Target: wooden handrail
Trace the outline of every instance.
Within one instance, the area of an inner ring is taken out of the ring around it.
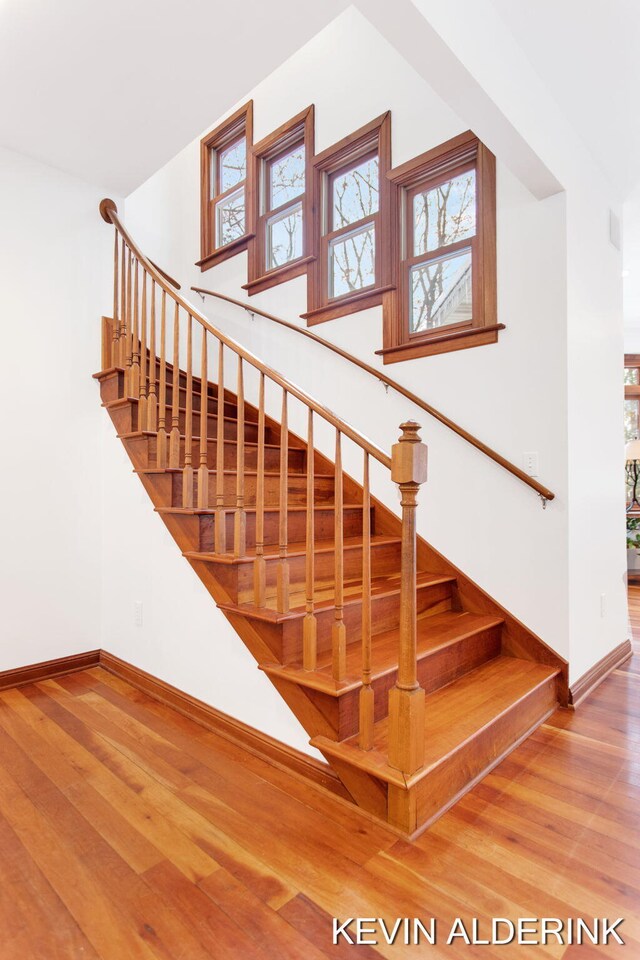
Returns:
[[[378,369],[355,357],[333,343],[322,338],[307,329],[303,328],[245,302],[215,291],[193,286],[191,290],[203,296],[211,296],[242,308],[251,314],[256,314],[294,331],[318,343],[372,375],[419,407],[435,419],[536,492],[542,499],[543,505],[555,498],[555,494],[548,488],[539,482],[428,403]]]
[[[391,458],[384,451],[354,428],[277,371],[265,364],[253,354],[213,325],[201,314],[197,308],[175,291],[163,275],[142,252],[130,235],[119,218],[115,202],[110,199],[103,199],[100,204],[100,214],[105,221],[115,226],[130,250],[163,290],[172,298],[175,304],[180,306],[210,332],[220,342],[261,372],[278,385],[290,395],[295,397],[359,446],[387,468],[391,469]]]

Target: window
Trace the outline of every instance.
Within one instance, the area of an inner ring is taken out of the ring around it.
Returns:
[[[308,185],[314,146],[314,109],[313,105],[253,147],[250,160],[253,181],[257,186],[254,195],[255,236],[249,244],[249,278],[244,288],[251,294],[306,273],[311,257],[311,206]]]
[[[317,257],[309,269],[308,310],[303,316],[310,325],[328,320],[382,303],[383,293],[390,288],[391,263],[388,254],[388,226],[390,222],[392,186],[386,176],[391,164],[391,113],[387,113],[317,156],[313,166],[313,187],[316,218],[314,229]]]
[[[208,135],[201,142],[201,240],[202,258],[197,264],[204,270],[246,248],[250,237],[250,184],[248,154],[252,141],[252,102],[249,102]]]
[[[398,240],[397,287],[385,300],[384,347],[380,352],[385,363],[495,342],[502,327],[496,320],[495,158],[469,131],[390,172],[389,177],[399,190],[395,228]]]

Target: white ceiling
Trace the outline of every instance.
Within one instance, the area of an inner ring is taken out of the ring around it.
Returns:
[[[322,0],[322,4],[298,0],[180,0],[0,0],[0,144],[35,158],[117,194],[126,195],[160,167],[346,7],[349,0]]]
[[[129,193],[345,8],[350,0],[233,0],[59,0],[0,0],[0,143],[122,195]],[[637,54],[640,49],[640,0],[520,0],[492,0],[501,17],[567,116],[577,128],[622,197],[640,182],[640,124],[637,119],[640,85]],[[367,0],[358,0],[366,15]]]
[[[496,0],[492,3],[572,124],[576,127],[602,169],[609,178],[623,200],[640,181],[640,126],[638,110],[640,99],[640,0]]]

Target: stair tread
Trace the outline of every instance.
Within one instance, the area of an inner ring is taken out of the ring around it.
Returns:
[[[171,468],[149,467],[147,468],[140,468],[135,472],[146,473],[161,473],[167,470],[176,470],[179,468]],[[152,437],[156,435],[154,431],[139,431],[135,433],[127,435],[121,434],[119,438],[127,438],[145,436]],[[263,446],[267,449],[275,449],[280,450],[282,446],[278,443],[271,443],[265,442]],[[232,438],[224,438],[224,444],[237,446],[239,440]],[[244,439],[244,443],[245,447],[259,447],[258,441],[252,441]],[[301,447],[289,447],[299,452],[304,449]],[[217,438],[208,438],[209,442],[215,442]]]
[[[116,374],[126,374],[126,368],[118,366],[113,366],[93,374],[92,378],[100,381]],[[207,392],[207,396],[213,399],[217,399],[217,384],[213,382],[208,382]],[[237,402],[237,397],[225,386],[225,402],[233,403]],[[201,396],[200,383],[200,378],[194,376],[193,395]],[[127,396],[118,398],[120,402],[138,402],[138,398],[133,396]],[[156,394],[159,395],[160,380],[158,375],[154,381],[156,388]],[[171,378],[167,377],[167,388],[172,390],[172,383]],[[183,380],[180,384],[180,391],[186,390],[186,386]],[[172,366],[168,361],[166,366],[168,374],[172,370]],[[150,381],[149,375],[146,381]]]
[[[151,474],[162,473],[183,474],[183,468],[165,468],[161,469],[151,468],[144,468],[133,471],[137,473]],[[302,469],[298,471],[288,468],[288,477],[304,480],[306,482],[306,474]],[[261,475],[280,478],[280,470],[263,470]],[[258,477],[258,471],[254,469],[246,469],[242,472],[245,477],[249,476],[254,477]],[[237,477],[237,469],[225,468],[222,472],[225,475]],[[316,478],[321,477],[327,479],[334,480],[333,474],[325,474],[315,473]],[[208,474],[213,478],[217,475],[217,471],[212,468],[208,468]],[[195,474],[197,472],[199,465],[195,460],[192,466]]]
[[[134,439],[138,439],[146,437],[151,438],[157,437],[157,431],[139,430],[116,434],[120,440]],[[289,440],[289,453],[293,450],[298,451],[305,451],[306,447],[296,445]],[[245,446],[258,446],[258,441],[251,441],[244,439]],[[237,443],[238,441],[231,438],[224,437],[224,443]],[[217,437],[207,437],[208,443],[217,443]],[[265,447],[275,447],[280,449],[280,444],[270,444],[265,442]],[[199,437],[194,435],[192,439],[194,443],[199,443]],[[225,417],[226,420],[234,423],[237,421],[233,418]],[[180,432],[180,440],[185,440],[185,435]],[[167,430],[167,435],[170,435],[170,426]]]
[[[245,556],[236,557],[231,554],[216,554],[212,552],[186,551],[182,555],[189,559],[237,565],[255,562],[255,547],[248,547]],[[335,551],[335,542],[332,538],[324,540],[316,540],[314,544],[314,554],[331,553]],[[307,550],[306,541],[289,542],[287,553],[288,558],[306,555]],[[372,535],[370,540],[372,547],[402,542],[398,537],[383,535]],[[343,545],[345,550],[362,547],[362,536],[354,536],[344,538]],[[264,555],[266,559],[279,557],[279,546],[275,544],[264,544]]]
[[[490,725],[525,697],[560,672],[560,668],[528,660],[499,656],[426,696],[425,723],[425,762],[420,770],[408,777],[387,763],[389,723],[388,716],[374,724],[374,745],[370,751],[360,750],[357,735],[339,743],[324,737],[312,737],[311,744],[327,754],[356,766],[381,779],[406,789],[414,785],[464,744],[479,731]]]
[[[102,402],[102,406],[106,408],[125,406],[129,404],[139,405],[140,399],[136,397],[129,396],[127,397],[120,397],[110,400]],[[224,405],[237,409],[237,403],[225,397]],[[166,403],[167,416],[170,418],[172,411],[172,405],[170,401]],[[192,409],[194,416],[200,416],[200,408],[193,404]],[[186,406],[181,404],[178,408],[180,413],[186,414]],[[209,394],[206,397],[217,402],[217,396]],[[217,413],[208,411],[206,416],[217,416]],[[246,422],[252,422],[257,424],[257,421],[248,420],[245,416]],[[201,393],[196,391],[199,398]],[[237,420],[237,415],[232,418]]]
[[[448,611],[424,617],[417,621],[417,655],[419,660],[449,645],[453,645],[470,636],[500,625],[504,622],[501,618],[487,615],[479,615],[464,611]],[[265,662],[259,666],[267,673],[294,680],[300,684],[339,697],[361,686],[362,660],[362,645],[359,639],[347,646],[346,667],[346,678],[336,683],[332,676],[332,656],[330,650],[318,656],[317,670],[305,671],[300,663],[283,665]],[[372,676],[373,680],[397,669],[399,641],[398,627],[372,636]]]
[[[270,607],[260,608],[251,603],[238,604],[228,603],[219,604],[220,608],[228,612],[239,614],[255,619],[276,623],[304,616],[306,612],[304,588],[290,594],[291,603],[289,613],[279,613]],[[400,592],[400,576],[385,575],[371,579],[371,595],[375,598]],[[316,582],[316,587],[314,607],[316,613],[334,607],[334,583],[324,585]],[[360,601],[362,596],[362,580],[344,580],[344,606]],[[417,572],[417,587],[442,583],[455,582],[455,577],[449,575],[426,572]]]
[[[166,506],[155,508],[155,512],[162,513],[205,515],[216,515],[217,509],[214,505],[205,508]],[[313,504],[314,511],[335,511],[335,504],[322,501]],[[306,504],[287,504],[287,512],[306,512],[307,508]],[[356,510],[362,511],[362,503],[344,503],[343,510]],[[265,504],[264,513],[280,513],[279,505],[275,504],[269,505]],[[227,513],[233,513],[236,508],[231,504],[225,504],[222,509]],[[256,505],[249,505],[244,508],[245,513],[256,513]]]

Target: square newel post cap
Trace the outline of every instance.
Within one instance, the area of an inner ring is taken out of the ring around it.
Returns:
[[[400,425],[401,433],[399,440],[392,448],[392,462],[391,475],[392,481],[398,484],[415,484],[419,485],[425,482],[427,478],[427,462],[428,448],[420,439],[419,433],[420,425],[414,421],[406,421]]]

